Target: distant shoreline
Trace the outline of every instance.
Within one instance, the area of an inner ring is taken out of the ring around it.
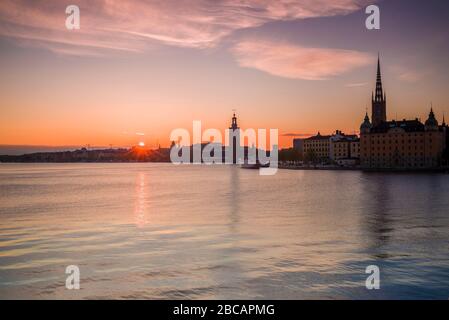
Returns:
[[[388,168],[372,168],[350,167],[302,167],[296,166],[298,167],[288,166],[279,166],[279,169],[288,170],[299,170],[312,171],[316,170],[333,171],[357,171],[377,173],[442,173],[449,174],[449,168],[436,168],[414,169],[410,169]]]

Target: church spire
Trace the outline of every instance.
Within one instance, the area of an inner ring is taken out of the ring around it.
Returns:
[[[376,87],[375,93],[375,97],[374,101],[376,102],[380,102],[384,101],[385,97],[383,93],[382,82],[381,72],[380,63],[380,56],[378,56],[377,67]]]
[[[380,63],[380,55],[378,55],[377,66],[376,84],[375,91],[372,98],[372,118],[371,116],[373,127],[375,127],[382,123],[387,121],[386,108],[386,92],[384,92],[382,84],[382,79]]]

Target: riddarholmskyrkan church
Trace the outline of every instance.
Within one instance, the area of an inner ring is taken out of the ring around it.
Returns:
[[[447,145],[449,131],[443,116],[442,124],[440,125],[431,107],[428,119],[423,123],[417,118],[413,120],[394,120],[388,121],[387,116],[387,98],[382,86],[380,62],[378,58],[376,85],[375,91],[372,95],[372,106],[371,121],[367,112],[363,122],[360,128],[360,162],[362,167],[369,168],[413,169],[413,170],[437,168],[443,165],[443,154]]]

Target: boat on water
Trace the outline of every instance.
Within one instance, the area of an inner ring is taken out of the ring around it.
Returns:
[[[269,163],[265,164],[261,164],[258,160],[257,163],[252,164],[248,163],[244,163],[240,165],[240,168],[245,169],[256,169],[263,168],[267,168],[271,165]]]

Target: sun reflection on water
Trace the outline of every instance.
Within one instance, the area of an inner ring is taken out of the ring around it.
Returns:
[[[146,209],[147,211],[146,195],[147,187],[146,180],[146,176],[144,172],[138,172],[136,179],[136,188],[135,186],[136,193],[135,208],[134,213],[136,226],[140,228],[145,226],[148,222],[147,214]]]

